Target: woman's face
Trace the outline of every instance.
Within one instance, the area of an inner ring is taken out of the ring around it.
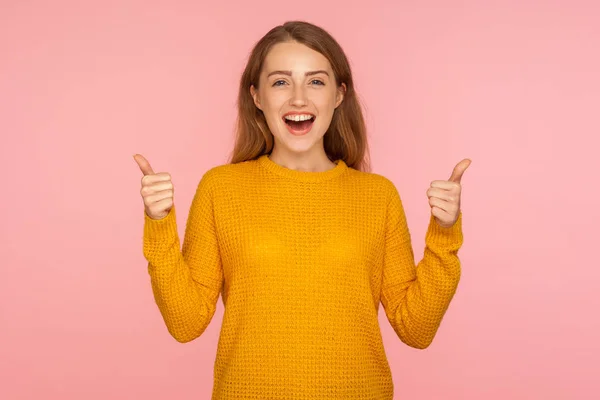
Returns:
[[[323,152],[323,137],[331,122],[334,110],[341,104],[346,86],[336,87],[335,78],[330,63],[322,54],[296,42],[285,42],[273,46],[265,58],[259,80],[258,91],[253,85],[250,90],[256,106],[263,111],[269,128],[275,139],[275,147],[284,146],[287,152],[304,153]]]

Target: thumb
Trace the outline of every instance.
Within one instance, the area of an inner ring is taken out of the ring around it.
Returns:
[[[453,182],[460,183],[462,176],[464,172],[469,166],[471,164],[471,160],[469,159],[464,159],[456,165],[449,180],[449,181]]]
[[[133,157],[136,162],[140,168],[140,169],[144,175],[154,174],[154,172],[150,164],[143,156],[139,154],[135,154]]]

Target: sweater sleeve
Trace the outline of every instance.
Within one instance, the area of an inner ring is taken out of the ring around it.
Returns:
[[[461,272],[460,262],[457,253],[463,242],[462,227],[462,211],[454,226],[447,228],[440,226],[431,214],[428,230],[426,234],[424,255],[421,261],[415,266],[414,256],[407,221],[398,191],[392,183],[391,197],[387,207],[385,250],[381,294],[381,298],[388,320],[402,342],[413,348],[424,349],[430,345],[434,338],[444,315],[456,291]]]
[[[202,334],[213,317],[223,282],[223,273],[215,229],[213,209],[211,175],[207,172],[200,181],[193,199],[186,226],[183,247],[180,252],[180,243],[177,231],[175,206],[167,216],[159,220],[152,219],[144,212],[144,232],[143,251],[148,263],[148,269],[154,298],[169,332],[178,342],[185,343],[193,340]]]

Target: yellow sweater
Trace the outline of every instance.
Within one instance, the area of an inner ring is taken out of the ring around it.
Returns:
[[[399,194],[392,182],[381,175],[358,171],[339,160],[334,168],[324,172],[302,172],[282,167],[263,155],[256,160],[217,166],[207,171],[200,180],[190,209],[181,251],[174,207],[164,219],[154,220],[145,215],[143,250],[156,303],[171,335],[179,342],[189,342],[203,333],[214,315],[218,298],[222,295],[224,313],[214,366],[213,399],[393,399],[393,381],[383,345],[378,318],[379,304],[383,305],[388,320],[402,342],[412,347],[422,349],[431,343],[454,294],[460,277],[460,263],[457,253],[462,243],[462,213],[455,225],[449,228],[440,227],[431,215],[423,259],[415,266],[409,231]]]

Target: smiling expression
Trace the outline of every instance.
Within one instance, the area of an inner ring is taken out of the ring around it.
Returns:
[[[292,152],[305,152],[315,148],[318,143],[322,146],[323,137],[330,125],[334,111],[342,102],[345,85],[337,86],[334,74],[329,61],[320,53],[302,44],[295,42],[285,42],[274,45],[265,58],[259,80],[258,89],[251,87],[251,92],[256,106],[263,111],[268,126],[275,139],[275,146],[282,145]]]

